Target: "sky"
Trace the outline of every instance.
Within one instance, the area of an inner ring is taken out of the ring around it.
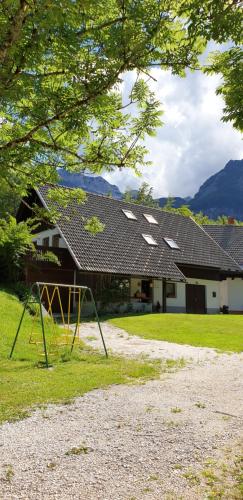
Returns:
[[[230,159],[236,160],[243,158],[243,144],[240,133],[235,130],[230,123],[223,123],[221,119],[224,102],[220,96],[216,96],[215,91],[220,81],[218,76],[207,76],[199,72],[189,73],[186,78],[180,78],[158,68],[154,68],[151,74],[157,81],[150,80],[150,85],[161,103],[164,114],[162,118],[164,125],[157,130],[157,136],[146,140],[145,144],[149,152],[147,159],[152,162],[152,166],[141,168],[142,177],[137,177],[135,173],[128,169],[102,174],[104,178],[113,184],[117,185],[122,192],[128,189],[137,189],[145,180],[153,189],[154,197],[167,196],[193,196],[198,190],[201,184],[210,176],[222,169]],[[130,88],[133,75],[126,75],[122,87],[124,95],[128,94]]]

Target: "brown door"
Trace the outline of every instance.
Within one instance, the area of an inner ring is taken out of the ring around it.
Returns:
[[[186,287],[186,311],[187,313],[198,314],[205,314],[206,312],[205,291],[205,286],[203,285],[195,285],[187,284]]]

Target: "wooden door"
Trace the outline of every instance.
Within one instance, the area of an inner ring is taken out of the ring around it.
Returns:
[[[205,288],[205,286],[203,285],[195,285],[187,284],[186,287],[186,311],[187,313],[198,314],[205,314],[206,312]]]

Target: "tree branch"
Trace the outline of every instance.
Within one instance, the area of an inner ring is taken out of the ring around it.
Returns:
[[[112,26],[113,24],[122,23],[126,21],[127,19],[127,17],[123,16],[122,17],[118,17],[109,21],[107,21],[99,25],[93,26],[86,29],[86,28],[77,32],[78,37],[79,36],[85,34],[86,34],[95,30],[99,30]]]
[[[45,148],[50,149],[54,151],[61,151],[70,155],[76,158],[80,161],[84,161],[84,159],[79,155],[73,151],[66,148],[59,146],[54,140],[53,144],[48,143],[44,141],[39,140],[32,138],[30,140],[31,143],[34,143],[44,147]]]
[[[17,40],[19,39],[23,25],[28,14],[29,8],[29,3],[25,0],[20,0],[20,4],[19,8],[16,13],[12,19],[12,22],[6,35],[5,41],[0,49],[0,63],[4,63],[7,57],[8,52]]]
[[[79,99],[76,101],[69,107],[66,110],[58,112],[51,117],[39,123],[35,126],[29,131],[21,137],[13,139],[0,147],[0,151],[2,150],[10,149],[18,145],[18,144],[22,144],[30,140],[37,131],[43,127],[46,127],[56,121],[60,121],[74,111],[77,107],[83,106],[87,104],[94,99],[103,92],[108,90],[113,86],[116,81],[119,74],[125,70],[124,63],[115,74],[111,80],[109,81],[102,87],[95,92],[82,99]]]

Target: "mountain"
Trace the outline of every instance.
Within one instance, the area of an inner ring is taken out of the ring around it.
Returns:
[[[197,212],[201,211],[212,219],[214,219],[221,215],[227,215],[243,221],[243,160],[230,160],[223,169],[210,177],[203,183],[194,197],[174,197],[174,207],[177,208],[184,204],[188,205],[193,212]],[[122,199],[123,195],[117,186],[110,183],[100,176],[82,174],[70,173],[60,168],[59,172],[60,178],[60,184],[70,187],[80,187],[89,192],[106,195],[110,194],[116,199]],[[162,197],[157,200],[162,208],[169,198]],[[136,197],[138,191],[132,190],[132,196]]]
[[[212,218],[218,217],[220,215],[225,215],[232,216],[243,221],[243,160],[230,160],[222,170],[212,176],[204,182],[190,203],[190,208],[195,212],[201,211]]]
[[[230,216],[243,221],[243,160],[230,160],[223,169],[210,177],[203,183],[193,198],[186,198],[174,197],[174,207],[177,208],[184,204],[188,205],[191,210],[196,213],[201,211],[210,218],[215,219],[219,216],[224,215]],[[162,208],[166,203],[168,198],[159,198],[159,204]]]
[[[182,206],[183,205],[190,205],[191,197],[182,198],[180,197],[172,197],[173,199],[173,206],[174,208],[178,208]],[[162,197],[157,200],[159,203],[159,205],[161,208],[165,206],[168,200],[168,198],[166,197]]]
[[[63,169],[61,169],[58,171],[60,178],[59,184],[63,186],[72,187],[79,187],[84,189],[85,191],[93,193],[106,195],[110,195],[116,199],[122,199],[122,194],[119,189],[116,185],[111,184],[102,177],[100,176],[88,175],[81,173],[74,173],[68,172]]]

